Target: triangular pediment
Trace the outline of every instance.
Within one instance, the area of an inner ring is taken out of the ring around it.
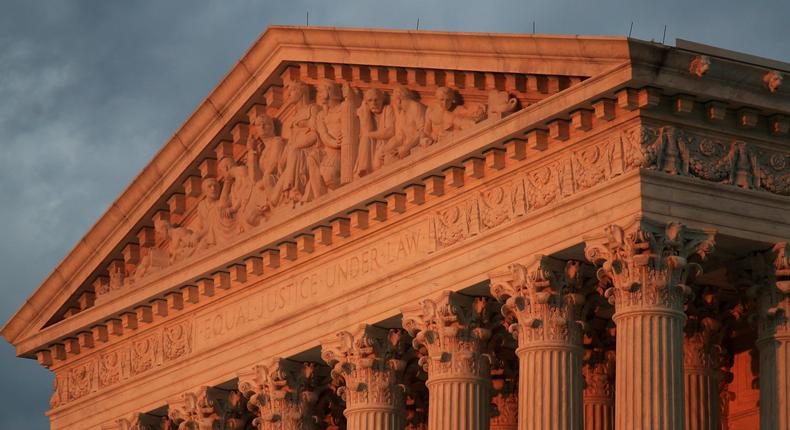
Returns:
[[[327,201],[362,180],[375,185],[375,175],[384,175],[391,164],[405,170],[410,157],[553,97],[594,77],[629,63],[632,54],[628,39],[610,38],[274,27],[266,31],[5,326],[2,334],[18,347],[18,354],[29,356],[48,345],[130,312],[134,314],[144,295],[137,293],[155,283],[166,290],[185,282],[178,275],[189,265],[189,279],[204,277],[218,287],[233,275],[232,268],[212,266],[218,252],[243,239],[277,229],[285,232],[297,217],[319,210],[313,203]],[[312,245],[299,242],[298,231],[291,231],[295,242],[261,243],[257,255],[248,264],[268,264],[267,258],[287,258],[292,248]],[[145,295],[146,302],[164,295],[164,290]],[[268,117],[273,120],[274,132],[269,131]]]

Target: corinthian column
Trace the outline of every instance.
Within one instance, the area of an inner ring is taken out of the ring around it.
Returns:
[[[584,301],[583,295],[575,293],[580,284],[580,261],[571,261],[564,263],[539,254],[526,266],[517,263],[509,266],[510,274],[492,274],[491,292],[503,305],[503,313],[515,316],[517,321],[509,327],[518,338],[519,378],[519,429],[526,430],[574,430],[582,428],[582,331],[579,322],[579,307]]]
[[[763,256],[755,256],[752,260],[753,271],[752,275],[753,283],[750,292],[757,300],[757,310],[758,334],[757,345],[759,352],[760,424],[762,430],[783,430],[790,429],[790,325],[788,321],[790,316],[790,250],[787,243],[778,243],[770,252]]]
[[[317,396],[314,389],[315,381],[315,363],[299,363],[281,358],[276,358],[267,363],[256,365],[251,372],[246,372],[239,375],[239,390],[249,399],[248,408],[258,416],[253,421],[253,425],[260,430],[314,429],[316,421],[312,412],[312,408],[315,403]]]
[[[721,430],[720,382],[721,378],[720,361],[722,325],[718,316],[719,306],[715,293],[709,288],[703,288],[687,308],[687,320],[684,339],[684,377],[686,430]]]
[[[353,332],[342,331],[335,338],[322,342],[322,358],[333,368],[332,377],[340,381],[341,386],[337,392],[346,401],[347,430],[402,430],[405,425],[404,394],[401,378],[406,363],[402,358],[406,345],[402,330],[392,330],[388,331],[368,325],[363,325]]]
[[[584,410],[584,430],[614,430],[614,398],[615,354],[614,350],[593,349],[586,351],[583,369],[583,374],[585,381],[585,386],[583,394]]]
[[[403,326],[414,338],[413,345],[422,352],[421,364],[428,374],[427,386],[429,391],[428,430],[472,430],[489,429],[490,386],[488,360],[483,354],[486,341],[490,336],[487,304],[483,298],[476,299],[447,291],[437,298],[423,300],[417,305],[403,310]]]
[[[613,287],[606,292],[615,305],[614,321],[617,329],[616,345],[615,426],[616,430],[680,430],[684,429],[683,330],[686,318],[683,305],[691,290],[686,285],[687,279],[701,271],[700,265],[688,261],[693,256],[700,260],[713,249],[715,231],[690,231],[681,224],[673,222],[662,225],[639,218],[625,226],[609,225],[601,236],[586,239],[585,255],[589,261],[600,265],[599,278],[608,279]]]

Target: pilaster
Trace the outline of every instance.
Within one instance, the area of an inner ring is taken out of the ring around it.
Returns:
[[[639,218],[624,226],[612,225],[606,227],[603,234],[586,239],[585,254],[588,260],[600,266],[598,277],[610,281],[613,287],[606,291],[615,306],[614,321],[617,327],[615,407],[615,429],[620,430],[648,429],[683,430],[685,420],[683,382],[683,330],[686,319],[683,306],[691,291],[687,284],[688,280],[701,272],[701,266],[696,262],[704,259],[713,249],[715,232],[692,230],[677,222],[661,224]]]
[[[581,263],[577,261],[563,262],[538,254],[528,265],[514,263],[509,266],[509,274],[492,276],[491,292],[503,305],[503,313],[515,316],[516,320],[509,328],[518,338],[519,378],[519,429],[579,429],[582,425],[582,328],[579,322],[581,306],[584,302],[584,296],[578,293],[581,286]]]
[[[338,394],[346,401],[347,430],[399,430],[405,427],[405,403],[402,376],[406,366],[406,361],[402,359],[406,348],[406,338],[402,330],[386,330],[364,324],[353,332],[345,331],[338,333],[336,337],[322,342],[322,359],[333,367],[332,377],[338,381]]]
[[[428,374],[427,386],[429,391],[428,430],[471,430],[490,429],[489,415],[490,387],[488,358],[484,356],[486,341],[491,337],[489,305],[484,298],[474,298],[446,291],[436,298],[426,299],[414,306],[403,309],[403,326],[414,338],[414,345],[422,355],[420,362]]]

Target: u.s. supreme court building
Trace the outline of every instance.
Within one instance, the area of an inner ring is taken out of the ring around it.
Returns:
[[[362,429],[478,430],[790,429],[790,86],[782,83],[790,64],[683,41],[674,47],[630,38],[346,29],[311,27],[271,27],[263,34],[1,330],[20,357],[36,359],[55,374],[49,414],[52,429],[127,430]]]

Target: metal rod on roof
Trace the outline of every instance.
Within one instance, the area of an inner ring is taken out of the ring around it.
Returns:
[[[536,30],[536,23],[537,22],[533,21],[532,26],[532,34],[535,34]]]
[[[662,39],[662,44],[665,44],[665,40],[666,36],[667,25],[665,23]]]
[[[307,11],[306,14],[306,26],[309,26],[309,11]]]
[[[417,18],[416,26],[416,30],[419,30],[420,20],[421,19]]]
[[[634,24],[632,20],[630,27],[628,35],[628,38],[630,38],[632,33],[633,28],[633,24]]]

